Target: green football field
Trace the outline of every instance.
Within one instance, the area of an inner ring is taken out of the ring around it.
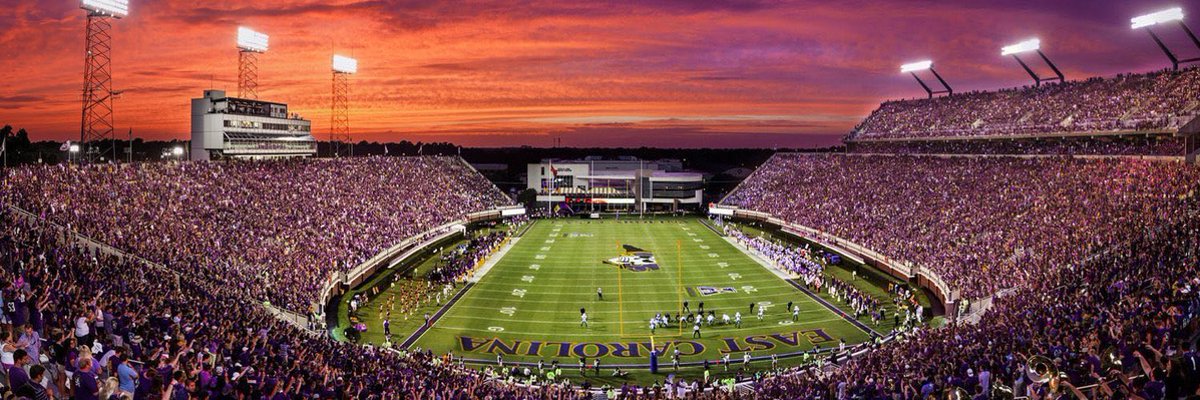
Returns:
[[[726,352],[738,363],[747,351],[754,357],[801,352],[816,347],[836,347],[841,339],[852,345],[868,339],[868,334],[833,312],[735,247],[696,217],[667,219],[541,220],[533,222],[483,276],[466,290],[436,318],[431,328],[416,333],[410,347],[453,353],[466,359],[494,362],[499,354],[508,362],[558,361],[565,366],[576,365],[582,355],[590,363],[599,356],[602,367],[625,364],[626,368],[645,368],[652,348],[666,355],[659,359],[660,366],[670,367],[670,355],[678,348],[683,364],[719,360]],[[703,301],[705,311],[715,311],[718,324],[703,326],[699,338],[693,338],[692,325],[675,323],[651,333],[648,320],[657,313],[679,313],[685,299],[694,312]],[[620,268],[603,261],[623,255],[625,244],[653,253],[659,268],[640,271]],[[743,327],[720,324],[722,314],[733,315],[740,311]],[[788,301],[800,307],[798,322],[786,308]],[[580,308],[587,310],[588,326],[581,326]],[[757,306],[765,310],[763,320],[757,318]],[[398,332],[397,344],[409,333]],[[597,287],[603,290],[603,300],[597,297]]]

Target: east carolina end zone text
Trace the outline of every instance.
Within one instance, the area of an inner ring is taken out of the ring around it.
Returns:
[[[650,341],[640,342],[608,343],[584,342],[561,342],[518,340],[507,341],[497,338],[478,338],[459,336],[461,351],[468,352],[539,357],[586,357],[591,358],[608,356],[626,358],[649,357],[651,349],[657,349],[660,355],[678,349],[683,356],[697,355],[706,352],[706,347],[703,343],[692,340],[668,340],[658,341],[652,345]],[[817,345],[835,341],[821,329],[796,331],[785,334],[772,334],[754,335],[741,338],[722,338],[721,353],[733,353],[798,347],[802,339],[813,345]]]

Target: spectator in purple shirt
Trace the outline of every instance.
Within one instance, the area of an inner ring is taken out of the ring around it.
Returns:
[[[25,385],[30,379],[23,366],[30,364],[30,357],[25,350],[19,349],[14,352],[14,364],[6,369],[9,381],[9,386],[12,388],[19,388]]]
[[[72,381],[74,389],[74,394],[73,398],[76,400],[98,400],[99,390],[97,379],[93,370],[95,361],[91,358],[81,358],[78,363],[78,368],[72,377]]]

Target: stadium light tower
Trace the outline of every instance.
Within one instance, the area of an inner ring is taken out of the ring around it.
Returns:
[[[332,90],[331,113],[330,143],[334,157],[353,156],[353,147],[349,123],[349,99],[350,93],[349,76],[358,72],[357,60],[339,55],[334,55],[332,59]]]
[[[953,95],[953,90],[941,76],[934,70],[932,61],[927,60],[923,61],[905,64],[900,67],[901,73],[910,73],[927,93],[929,98],[933,98],[934,95],[944,93],[948,95]],[[925,70],[929,70],[941,85],[943,89],[935,90],[925,83],[916,73]]]
[[[1065,81],[1064,75],[1057,67],[1040,49],[1040,40],[1035,38],[1015,44],[1003,47],[1001,55],[1006,56],[1011,55],[1035,81],[1035,85],[1039,87],[1042,82],[1049,81],[1057,81],[1061,82]],[[1021,59],[1019,55],[1028,52],[1036,52],[1040,57],[1051,69],[1054,73],[1056,77],[1041,77],[1035,72]]]
[[[80,8],[87,12],[86,27],[86,43],[84,69],[84,86],[82,96],[82,110],[80,143],[83,147],[83,155],[88,158],[97,157],[108,152],[98,148],[106,140],[109,146],[114,146],[113,97],[111,67],[111,20],[123,18],[128,15],[128,0],[82,0]]]
[[[237,46],[239,50],[239,64],[238,97],[246,99],[258,99],[257,86],[257,55],[268,51],[268,35],[260,33],[244,27],[239,27],[237,34]]]
[[[1140,29],[1145,29],[1171,62],[1175,70],[1178,70],[1180,64],[1200,61],[1200,57],[1196,57],[1185,59],[1180,59],[1160,38],[1153,30],[1152,27],[1159,24],[1165,24],[1171,22],[1177,22],[1179,26],[1183,29],[1197,48],[1200,49],[1200,40],[1183,21],[1184,15],[1181,8],[1174,8],[1131,18],[1131,28],[1135,30]]]

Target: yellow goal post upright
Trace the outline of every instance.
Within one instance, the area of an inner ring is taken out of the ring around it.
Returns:
[[[682,240],[676,240],[677,260],[677,264],[676,268],[677,272],[677,288],[678,298],[676,303],[677,313],[682,319],[682,310],[683,312],[682,304],[684,296],[684,289],[682,278],[682,273],[684,266],[681,254]],[[678,324],[678,334],[681,338],[684,334],[683,327],[681,320]]]

